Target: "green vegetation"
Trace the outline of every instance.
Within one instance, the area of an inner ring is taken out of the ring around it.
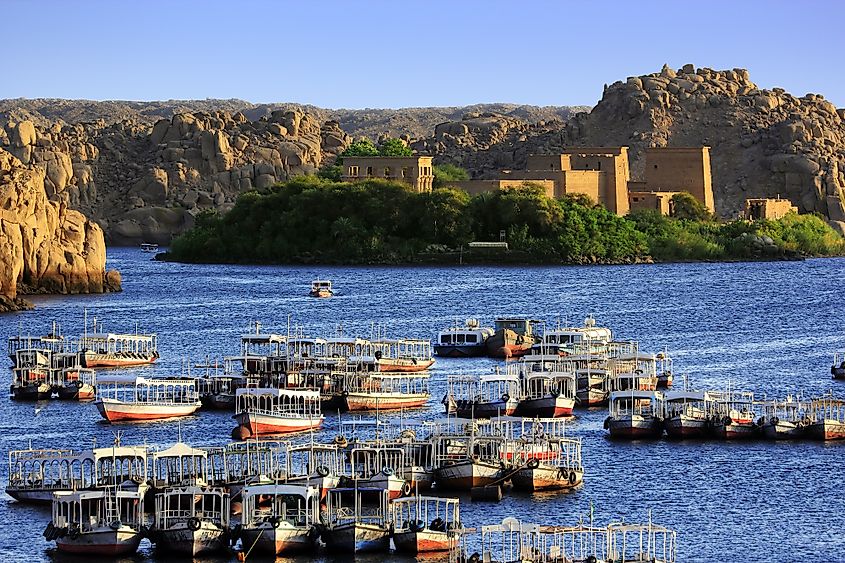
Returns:
[[[397,157],[412,156],[413,152],[401,139],[391,138],[386,138],[377,146],[372,143],[369,139],[362,139],[354,142],[341,153],[336,160],[335,165],[343,165],[343,157],[357,157],[376,156]]]
[[[445,164],[443,165],[437,165],[433,166],[433,176],[434,174],[433,186],[435,189],[448,186],[452,182],[470,180],[469,174],[466,170],[457,166],[449,164]]]
[[[189,262],[303,263],[386,263],[455,262],[459,259],[543,263],[626,263],[643,260],[714,260],[798,257],[804,255],[832,255],[845,253],[844,240],[818,217],[791,215],[777,221],[719,223],[708,216],[703,220],[662,216],[655,212],[639,212],[623,219],[583,197],[548,198],[541,187],[530,184],[471,197],[463,191],[447,188],[418,194],[402,183],[377,180],[349,183],[307,175],[262,191],[243,193],[232,210],[223,217],[211,212],[199,215],[193,229],[174,240],[168,259]],[[470,241],[497,241],[504,230],[510,250],[482,253],[468,248]]]

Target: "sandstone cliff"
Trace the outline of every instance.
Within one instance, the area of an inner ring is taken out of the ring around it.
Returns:
[[[688,65],[676,71],[665,67],[658,73],[629,78],[606,87],[600,102],[588,113],[579,113],[566,122],[527,124],[496,115],[470,115],[459,121],[438,125],[434,135],[413,144],[415,149],[438,155],[434,162],[449,162],[467,167],[478,177],[490,177],[498,168],[523,167],[528,154],[550,152],[573,146],[630,146],[632,176],[637,177],[642,172],[644,148],[651,147],[710,145],[717,211],[724,216],[737,215],[746,197],[784,196],[794,201],[803,212],[819,211],[834,221],[844,221],[842,189],[845,185],[845,113],[816,93],[797,97],[777,88],[770,90],[758,88],[744,69],[717,71]]]
[[[55,188],[57,175],[70,173],[62,167],[71,165],[63,160],[46,160],[47,156],[32,148],[34,130],[31,125],[21,124],[10,128],[12,143],[8,151],[0,149],[0,311],[14,310],[26,306],[17,296],[21,292],[70,293],[95,293],[120,290],[120,278],[117,272],[105,272],[105,247],[103,233],[99,226],[77,211],[70,209],[62,199],[50,200],[48,194],[56,195]],[[26,157],[30,162],[35,158],[41,159],[40,164],[27,166],[17,156]]]

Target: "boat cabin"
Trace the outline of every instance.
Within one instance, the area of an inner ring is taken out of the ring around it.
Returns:
[[[59,491],[54,493],[52,507],[52,522],[55,528],[74,528],[79,530],[80,535],[91,533],[117,525],[139,531],[144,523],[144,493],[140,491],[119,490],[113,486],[105,489],[94,491]]]
[[[209,483],[208,451],[194,448],[182,442],[178,442],[169,448],[153,453],[152,457],[153,473],[153,486],[159,490],[168,487],[196,485],[201,487]]]
[[[529,336],[533,336],[533,329],[534,325],[539,324],[540,321],[519,317],[504,317],[495,319],[494,324],[495,333],[501,330],[510,330],[520,335]]]
[[[676,559],[676,551],[677,547],[676,532],[668,528],[652,524],[620,524],[608,525],[608,540],[607,545],[608,561],[632,563],[674,563]]]
[[[155,243],[141,243],[140,248],[142,252],[152,253],[153,252],[157,252],[159,248],[159,245]]]

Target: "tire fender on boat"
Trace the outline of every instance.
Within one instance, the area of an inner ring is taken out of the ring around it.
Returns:
[[[188,528],[192,531],[196,531],[200,529],[201,525],[201,523],[199,519],[195,517],[192,517],[188,519],[187,524]]]
[[[526,466],[530,469],[535,469],[539,467],[540,463],[536,458],[531,458],[526,462]]]
[[[113,530],[117,530],[122,526],[122,522],[119,520],[113,520],[109,525],[109,527]]]
[[[317,474],[321,477],[325,477],[329,475],[330,471],[328,467],[324,466],[318,466],[316,470]]]
[[[405,482],[402,487],[402,491],[401,491],[404,496],[408,496],[411,494],[412,490],[410,483],[406,482]]]
[[[603,427],[605,429],[609,429],[611,419],[609,416],[604,420]]]
[[[279,528],[281,522],[281,518],[278,516],[273,516],[269,517],[269,521],[273,528],[275,529]]]
[[[570,485],[575,485],[577,481],[577,476],[575,472],[574,471],[570,471],[569,476],[569,481]]]

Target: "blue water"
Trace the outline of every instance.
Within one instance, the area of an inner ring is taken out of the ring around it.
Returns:
[[[109,249],[109,266],[122,271],[125,291],[116,295],[35,297],[36,310],[0,317],[0,337],[22,331],[41,334],[57,319],[67,335],[81,333],[84,307],[113,332],[140,328],[157,332],[162,359],[156,366],[131,370],[139,374],[179,374],[183,363],[238,354],[239,338],[258,319],[264,331],[287,332],[287,325],[304,327],[306,335],[332,335],[340,324],[346,333],[368,336],[378,329],[394,336],[430,338],[457,319],[476,317],[488,325],[498,315],[528,315],[550,322],[581,323],[585,315],[593,314],[600,325],[611,326],[617,337],[638,340],[642,349],[656,351],[666,348],[674,355],[676,373],[687,374],[694,387],[748,389],[771,398],[801,391],[805,396],[833,390],[845,394],[828,376],[832,353],[845,346],[845,315],[841,314],[840,299],[845,293],[845,259],[763,263],[644,265],[609,267],[273,267],[180,265],[154,262],[136,249]],[[679,561],[845,561],[845,494],[845,443],[620,443],[607,441],[602,425],[605,411],[579,411],[570,432],[584,439],[585,486],[572,494],[509,495],[499,504],[462,503],[462,521],[468,526],[499,522],[506,515],[544,524],[574,524],[594,506],[596,523],[646,520],[650,509],[654,521],[678,529]],[[51,401],[38,414],[33,403],[19,403],[0,398],[0,444],[3,452],[28,446],[80,448],[111,443],[115,427],[103,423],[93,405]],[[12,560],[64,560],[41,535],[50,511],[18,504],[4,495],[0,501],[0,553]],[[181,426],[182,438],[195,445],[224,445],[233,425],[229,413],[205,412],[180,422],[120,425],[124,443],[172,444]],[[432,374],[432,402],[417,418],[440,418],[447,374],[489,372],[498,362],[485,359],[438,359]],[[321,301],[306,296],[311,279],[331,278],[338,294]],[[145,541],[137,561],[164,561]],[[337,418],[330,415],[320,436],[330,439],[337,431]],[[0,477],[5,484],[8,468],[3,464]]]

